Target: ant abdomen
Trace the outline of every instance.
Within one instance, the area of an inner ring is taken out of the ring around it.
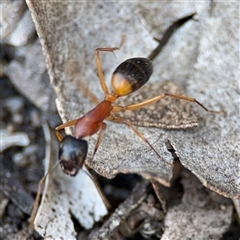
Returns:
[[[118,66],[115,70],[112,76],[111,82],[113,90],[113,91],[116,95],[121,96],[127,95],[137,90],[145,84],[149,79],[153,71],[153,67],[151,62],[149,59],[145,58],[132,58],[125,61]]]

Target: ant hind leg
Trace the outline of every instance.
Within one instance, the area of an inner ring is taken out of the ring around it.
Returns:
[[[100,129],[98,133],[98,137],[96,142],[95,145],[92,157],[91,156],[90,161],[93,159],[100,145],[103,135],[103,134],[106,129],[106,125],[107,127],[106,123],[102,122],[101,125]]]
[[[173,164],[168,162],[164,160],[156,150],[147,139],[138,129],[133,126],[131,122],[125,119],[120,117],[115,117],[112,113],[109,118],[108,119],[108,120],[118,123],[123,123],[130,127],[141,139],[149,145],[149,146],[156,154],[161,160],[172,167],[173,165]]]
[[[149,105],[162,99],[166,97],[169,97],[181,100],[183,100],[196,103],[197,104],[205,110],[205,111],[215,113],[220,113],[224,112],[223,110],[219,111],[211,110],[207,108],[202,104],[194,98],[188,97],[188,96],[172,94],[170,93],[164,93],[162,94],[157,96],[139,103],[129,105],[125,106],[114,106],[112,112],[114,113],[123,112],[127,110],[133,111],[131,110],[136,110]]]

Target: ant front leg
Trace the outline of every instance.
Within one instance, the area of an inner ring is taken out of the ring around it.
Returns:
[[[95,54],[97,69],[99,78],[102,90],[103,90],[106,96],[109,94],[108,91],[108,90],[105,80],[102,70],[101,62],[99,54],[100,51],[110,52],[114,52],[116,50],[120,48],[98,48],[95,50]]]
[[[136,110],[151,104],[163,98],[168,97],[169,97],[181,100],[185,100],[191,102],[193,102],[197,104],[205,110],[205,111],[215,113],[221,113],[225,111],[221,110],[223,111],[219,111],[211,110],[207,108],[202,104],[194,98],[189,97],[187,96],[179,95],[168,93],[164,93],[162,94],[157,96],[142,102],[125,106],[114,106],[112,112],[115,113],[122,112],[128,110]]]
[[[148,144],[150,148],[154,151],[159,158],[167,164],[171,166],[171,167],[174,165],[164,160],[156,150],[146,138],[138,129],[133,126],[131,122],[125,119],[120,117],[115,117],[112,113],[107,119],[116,123],[123,123],[130,127],[142,140]]]
[[[95,51],[95,56],[97,68],[97,70],[100,82],[102,90],[104,91],[105,95],[108,95],[108,90],[104,77],[102,70],[101,62],[99,54],[99,52],[114,52],[115,50],[119,50],[123,43],[125,39],[125,36],[122,36],[122,39],[119,47],[108,48],[108,47],[97,48]]]
[[[93,154],[91,160],[93,159],[98,149],[102,139],[103,133],[106,129],[106,125],[107,127],[106,123],[102,122],[101,125],[98,135],[98,137],[95,145]]]
[[[62,133],[61,135],[60,130],[64,129],[64,128],[72,126],[76,124],[78,120],[79,119],[75,119],[73,120],[72,120],[62,124],[55,128],[55,133],[59,141],[61,142],[63,138]]]

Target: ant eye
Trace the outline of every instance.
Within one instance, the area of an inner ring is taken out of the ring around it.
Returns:
[[[88,145],[87,141],[80,139],[75,138],[69,135],[65,137],[64,137],[60,145],[59,154],[59,161],[62,169],[64,173],[69,174],[67,175],[75,176],[82,167],[86,157],[88,149]]]

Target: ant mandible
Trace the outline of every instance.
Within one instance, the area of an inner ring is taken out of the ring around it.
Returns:
[[[59,153],[59,161],[63,172],[72,176],[75,176],[82,167],[84,163],[88,150],[88,143],[83,138],[94,134],[98,132],[98,135],[93,154],[92,159],[96,153],[101,142],[104,130],[106,129],[105,119],[118,123],[123,123],[130,127],[142,140],[146,142],[159,158],[163,160],[167,164],[172,166],[172,164],[162,159],[162,158],[156,150],[138,129],[133,126],[131,122],[121,117],[116,117],[115,114],[120,112],[136,110],[146,106],[166,97],[171,97],[177,99],[184,100],[197,103],[201,107],[208,112],[219,113],[218,111],[209,110],[194,98],[168,93],[163,93],[157,96],[139,103],[137,103],[125,106],[114,105],[114,102],[120,97],[128,95],[140,89],[149,79],[153,71],[153,67],[151,61],[146,58],[130,58],[121,63],[115,70],[112,75],[111,84],[113,92],[109,93],[103,74],[99,53],[102,52],[113,52],[121,47],[115,47],[113,48],[97,48],[95,51],[95,56],[98,75],[101,87],[105,95],[105,97],[103,101],[99,103],[96,97],[86,89],[85,90],[86,94],[98,105],[81,117],[62,124],[55,129],[56,136],[61,143]],[[64,137],[61,135],[60,130],[75,125],[75,137],[68,135]]]

